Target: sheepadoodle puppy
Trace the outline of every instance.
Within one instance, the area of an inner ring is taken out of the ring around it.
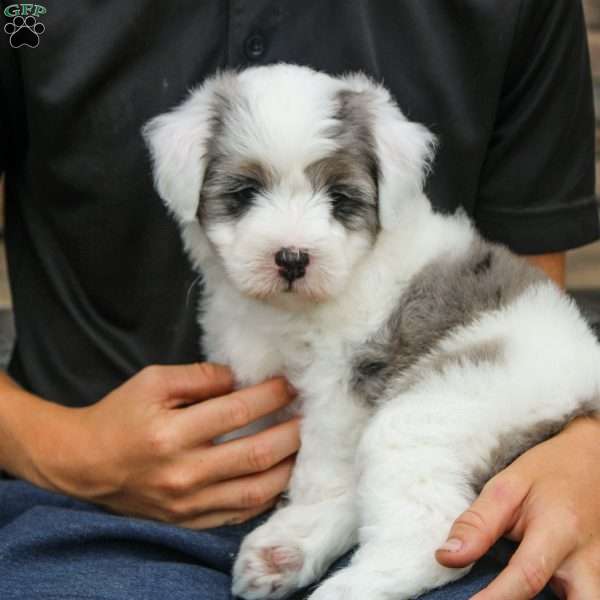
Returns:
[[[387,90],[360,73],[336,78],[303,67],[282,64],[218,74],[199,87],[177,108],[152,120],[143,131],[152,153],[156,188],[179,224],[187,253],[206,284],[200,317],[209,359],[232,366],[240,386],[284,374],[298,390],[302,406],[301,447],[289,489],[288,502],[244,540],[235,564],[233,594],[247,600],[283,598],[296,588],[316,582],[336,558],[359,544],[351,563],[313,591],[312,600],[396,600],[410,598],[465,575],[466,569],[446,569],[433,559],[455,518],[469,506],[485,482],[527,448],[557,433],[575,416],[592,414],[600,408],[600,347],[572,301],[541,273],[498,245],[483,241],[464,214],[436,215],[422,189],[433,153],[434,137],[423,126],[407,121]]]

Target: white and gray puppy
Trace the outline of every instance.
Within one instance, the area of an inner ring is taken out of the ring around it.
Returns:
[[[337,557],[359,544],[349,567],[338,572],[313,593],[311,600],[385,600],[409,598],[463,576],[467,570],[442,568],[433,557],[455,518],[468,507],[486,480],[529,447],[555,434],[575,416],[592,414],[600,408],[600,346],[571,300],[540,272],[499,246],[482,240],[465,215],[436,215],[423,192],[423,181],[433,154],[434,138],[423,126],[408,121],[385,89],[361,74],[336,78],[298,66],[278,65],[218,74],[193,91],[181,106],[152,120],[143,131],[152,153],[156,188],[180,225],[186,250],[205,282],[205,296],[200,316],[208,359],[232,366],[240,385],[252,384],[283,373],[299,391],[304,416],[301,427],[302,445],[289,489],[289,502],[244,540],[234,568],[233,593],[246,599],[278,598],[318,580]]]

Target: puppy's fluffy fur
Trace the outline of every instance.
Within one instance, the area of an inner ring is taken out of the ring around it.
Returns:
[[[594,413],[600,406],[600,347],[571,300],[540,273],[501,247],[482,240],[464,215],[443,216],[435,213],[421,190],[432,154],[435,140],[425,128],[406,119],[385,89],[361,74],[335,78],[297,66],[280,65],[219,74],[194,91],[180,107],[151,121],[143,131],[153,156],[156,189],[180,224],[186,250],[205,282],[206,292],[200,317],[209,359],[231,365],[240,384],[251,384],[284,373],[300,392],[303,415],[301,448],[289,490],[289,503],[245,539],[234,567],[234,593],[246,599],[279,598],[320,578],[332,561],[358,543],[351,565],[323,583],[311,600],[380,600],[409,598],[457,578],[467,571],[444,568],[434,560],[434,550],[443,542],[454,518],[467,508],[485,481],[527,448],[558,432],[574,416]]]

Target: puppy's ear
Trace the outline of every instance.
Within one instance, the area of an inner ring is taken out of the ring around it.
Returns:
[[[428,202],[423,195],[423,189],[426,178],[430,171],[436,147],[436,137],[423,125],[406,120],[392,100],[379,108],[375,117],[375,135],[380,172],[379,191],[379,213],[381,225],[384,229],[393,227],[399,222],[405,219],[417,208],[416,204]]]
[[[196,217],[199,199],[207,161],[207,148],[212,132],[215,115],[215,79],[210,79],[197,89],[191,91],[189,97],[181,104],[172,110],[154,118],[144,125],[141,132],[152,156],[154,182],[156,190],[167,206],[181,224],[193,221]]]
[[[365,96],[378,167],[378,194],[380,223],[383,229],[391,229],[415,208],[415,203],[427,202],[422,193],[425,180],[430,170],[436,147],[436,137],[423,125],[407,120],[387,90],[362,74],[356,74],[346,78],[353,90]]]

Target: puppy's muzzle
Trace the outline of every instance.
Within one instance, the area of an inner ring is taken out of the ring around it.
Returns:
[[[275,255],[275,263],[279,268],[279,272],[282,277],[291,284],[295,280],[303,277],[310,260],[309,255],[306,251],[294,248],[281,248]]]

